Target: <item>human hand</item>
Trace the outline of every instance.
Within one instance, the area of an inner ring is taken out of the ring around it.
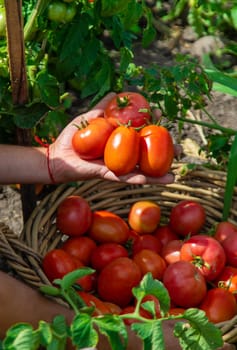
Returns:
[[[117,176],[105,166],[103,160],[98,160],[88,161],[81,159],[72,147],[72,137],[75,132],[75,124],[79,125],[82,119],[90,120],[99,117],[103,116],[104,110],[107,104],[116,93],[110,93],[104,97],[92,110],[77,117],[70,123],[64,129],[53,144],[51,144],[49,152],[50,156],[50,168],[54,178],[57,183],[63,183],[73,181],[84,180],[94,178],[99,178],[112,181],[118,181],[136,184],[157,183],[165,184],[174,182],[174,175],[170,173],[158,178],[148,177],[143,174],[137,169],[130,173],[119,177]],[[175,150],[177,154],[178,149],[176,146]]]

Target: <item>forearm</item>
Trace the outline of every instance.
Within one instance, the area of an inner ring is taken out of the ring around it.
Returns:
[[[42,147],[29,147],[13,145],[0,145],[0,184],[25,183],[25,184],[36,183],[51,183],[48,170],[47,163],[47,149]]]

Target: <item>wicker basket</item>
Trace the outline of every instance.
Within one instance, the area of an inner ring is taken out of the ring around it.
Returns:
[[[167,216],[170,212],[171,208],[179,201],[185,199],[193,199],[199,202],[205,207],[207,215],[206,227],[206,231],[215,223],[222,220],[223,202],[223,198],[225,189],[226,173],[221,171],[211,170],[197,164],[192,170],[186,171],[187,167],[181,163],[177,163],[172,166],[177,180],[172,184],[164,185],[131,185],[120,183],[105,181],[97,179],[73,184],[59,185],[54,191],[43,198],[33,212],[30,218],[26,224],[20,237],[14,234],[9,228],[0,223],[0,253],[6,260],[9,266],[19,278],[32,287],[37,288],[41,285],[50,283],[44,273],[41,267],[42,258],[45,254],[49,250],[59,246],[64,237],[57,231],[55,223],[55,217],[57,208],[61,201],[69,195],[75,194],[80,195],[87,199],[91,206],[92,210],[101,209],[110,210],[126,218],[130,205],[136,201],[142,199],[150,199],[158,202],[161,207],[163,217]],[[223,339],[232,344],[237,343],[237,316],[234,319],[219,325],[223,332]],[[232,205],[229,220],[237,225],[237,186],[233,194]]]

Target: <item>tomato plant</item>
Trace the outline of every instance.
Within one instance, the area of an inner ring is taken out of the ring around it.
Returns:
[[[171,300],[176,305],[185,308],[196,307],[201,303],[205,296],[207,291],[207,287],[205,279],[198,269],[190,262],[181,260],[168,265],[164,273],[163,282],[169,293]]]
[[[139,93],[135,92],[123,92],[118,94],[114,97],[109,102],[105,110],[105,117],[110,123],[116,127],[122,124],[129,125],[136,128],[141,127],[149,123],[151,119],[151,111],[149,103],[144,96]]]
[[[98,275],[97,284],[97,291],[99,296],[102,300],[112,302],[122,307],[127,306],[131,301],[133,297],[132,292],[132,288],[138,285],[142,277],[141,272],[139,268],[135,262],[131,259],[127,257],[121,257],[112,261],[104,267]]]
[[[166,263],[165,261],[159,254],[152,250],[146,249],[142,249],[133,256],[133,260],[139,267],[143,277],[146,273],[150,272],[155,279],[162,280],[163,278],[164,272],[166,268]]]
[[[210,322],[216,323],[223,322],[229,320],[237,314],[237,307],[236,300],[233,294],[229,291],[225,289],[221,288],[211,288],[207,293],[205,297],[199,307],[202,310],[204,310]]]
[[[139,136],[137,132],[134,128],[126,126],[119,126],[113,130],[109,137],[105,146],[104,153],[104,161],[109,170],[113,172],[118,176],[125,175],[134,170],[138,162],[139,156]]]
[[[108,243],[104,243],[97,246],[94,250],[91,256],[90,263],[93,268],[98,271],[102,270],[108,263],[115,259],[119,257],[128,257],[128,252],[125,247],[124,248],[121,244],[110,242]]]
[[[92,215],[92,222],[89,229],[88,234],[91,238],[97,242],[102,243],[111,242],[123,244],[127,241],[129,233],[129,228],[125,220],[118,215],[109,211],[103,210],[98,211],[94,211]]]
[[[63,233],[70,236],[76,236],[83,235],[89,228],[91,224],[92,220],[92,212],[89,204],[86,199],[80,196],[73,195],[66,198],[62,201],[58,207],[56,217],[56,224],[58,229]]]
[[[134,242],[132,246],[132,254],[134,255],[143,249],[147,249],[155,251],[156,253],[160,253],[161,249],[161,245],[160,241],[156,237],[151,234],[145,234],[143,235],[139,235],[137,239]]]
[[[136,201],[131,207],[128,214],[128,222],[131,228],[135,231],[140,234],[144,234],[151,233],[156,229],[160,222],[161,212],[160,206],[156,203],[151,201]]]
[[[82,235],[84,236],[74,237],[70,237],[62,244],[60,248],[64,250],[72,256],[78,259],[83,263],[86,265],[89,265],[92,253],[96,247],[96,244],[94,240],[93,240],[89,237]]]
[[[45,274],[52,283],[55,279],[61,278],[67,274],[68,273],[74,270],[76,267],[75,263],[73,259],[68,253],[61,249],[53,249],[48,252],[44,257],[42,261],[42,267]]]
[[[224,267],[226,263],[226,255],[224,250],[220,243],[212,237],[205,235],[195,235],[185,241],[182,246],[180,252],[180,259],[183,260],[192,262],[196,266],[207,281],[212,281],[220,274]]]
[[[103,158],[105,146],[108,139],[110,135],[114,128],[105,118],[99,117],[94,119],[93,119],[88,123],[84,122],[82,126],[80,126],[73,136],[72,140],[72,144],[74,149],[82,159],[88,160],[93,159]]]
[[[172,230],[176,233],[181,236],[193,235],[198,233],[204,225],[206,219],[206,215],[204,207],[199,203],[195,201],[191,200],[184,200],[177,203],[172,209],[170,213],[170,225]]]
[[[140,148],[139,167],[143,173],[149,176],[155,177],[159,177],[164,175],[170,170],[174,157],[174,147],[172,138],[170,133],[165,127],[156,125],[147,125],[140,130]]]

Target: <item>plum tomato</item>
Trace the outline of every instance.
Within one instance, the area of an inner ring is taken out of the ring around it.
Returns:
[[[153,232],[153,234],[160,242],[162,247],[166,245],[169,241],[176,240],[180,239],[179,238],[179,236],[171,229],[170,225],[166,224],[166,225],[157,226],[159,227]]]
[[[140,137],[140,145],[139,168],[145,175],[153,177],[160,177],[166,174],[170,170],[174,157],[174,146],[172,138],[170,133],[165,127],[151,124],[146,126],[141,129],[139,133]]]
[[[112,302],[118,305],[122,308],[126,306],[132,301],[133,297],[132,291],[133,287],[137,286],[141,280],[142,275],[140,270],[137,264],[131,259],[127,257],[120,257],[112,261],[103,268],[98,275],[97,282],[97,291],[100,298],[104,301]]]
[[[128,257],[128,252],[126,248],[120,244],[111,242],[107,242],[109,243],[104,243],[97,246],[94,250],[91,256],[90,264],[95,270],[99,271],[103,269],[108,263],[115,259],[119,257]]]
[[[151,273],[154,279],[162,280],[163,278],[164,272],[167,266],[165,260],[157,253],[151,250],[147,249],[143,249],[137,253],[133,256],[133,261],[137,264],[141,271],[143,276],[149,272]]]
[[[169,241],[166,245],[163,246],[161,251],[160,254],[166,262],[167,264],[171,264],[172,263],[180,260],[180,251],[183,244],[184,243],[180,240],[177,239]]]
[[[228,264],[234,267],[237,267],[237,232],[234,234],[232,234],[227,237],[221,244],[225,252],[226,257],[227,261]]]
[[[96,282],[96,275],[94,272],[93,274],[89,274],[84,276],[80,278],[76,281],[76,284],[79,285],[82,290],[86,292],[92,292],[94,289]],[[86,266],[77,258],[73,257],[72,258],[75,264],[75,269],[79,269]]]
[[[224,267],[226,263],[226,255],[224,250],[220,243],[211,236],[204,235],[195,235],[186,240],[183,244],[180,251],[180,259],[191,262],[195,265],[207,281],[213,281],[220,274]]]
[[[82,126],[79,126],[78,130],[75,132],[72,138],[72,144],[73,148],[82,159],[89,160],[103,158],[105,146],[108,139],[114,128],[105,118],[100,117],[93,119],[88,122],[84,122]]]
[[[76,267],[75,263],[73,259],[68,253],[61,249],[53,249],[48,252],[47,252],[42,261],[42,267],[45,274],[49,280],[51,282],[52,282],[56,279],[60,279],[64,277],[67,273],[72,272]]]
[[[88,236],[98,243],[105,243],[112,242],[122,244],[126,242],[128,238],[129,234],[129,226],[123,218],[116,214],[106,210],[99,210],[93,212],[92,217],[92,222],[88,231]]]
[[[148,249],[154,251],[159,254],[161,251],[161,244],[159,240],[154,236],[151,234],[146,234],[142,235],[139,235],[137,239],[135,241],[132,246],[132,254],[134,255],[143,249]]]
[[[62,244],[60,248],[64,250],[72,256],[78,259],[83,263],[86,265],[89,265],[91,257],[93,251],[96,247],[96,244],[94,240],[93,240],[89,237],[83,235],[83,236],[74,237],[70,237]]]
[[[136,202],[131,205],[128,215],[128,223],[131,228],[135,231],[140,234],[147,234],[151,233],[156,229],[160,222],[161,212],[160,206],[156,203],[152,201],[145,200],[141,200]]]
[[[217,240],[222,243],[226,238],[230,237],[231,234],[237,235],[237,226],[230,222],[226,221],[221,221],[223,222],[218,223],[215,230],[214,237]]]
[[[144,96],[139,93],[133,92],[123,92],[118,94],[110,100],[108,104],[105,109],[105,117],[110,123],[116,127],[122,124],[131,126],[136,128],[141,127],[147,124],[151,119],[151,112],[149,103]]]
[[[206,215],[205,208],[201,204],[196,201],[190,200],[184,200],[179,202],[171,209],[170,216],[170,225],[172,230],[177,234],[181,236],[185,236],[192,235],[199,233],[205,223],[206,219]]]
[[[125,126],[119,126],[113,130],[109,137],[105,146],[104,153],[104,162],[107,167],[110,170],[118,176],[125,175],[133,171],[138,163],[139,155],[139,137],[138,133],[134,128]]]
[[[59,204],[56,215],[56,225],[59,230],[63,233],[69,236],[79,236],[85,234],[89,228],[92,222],[92,211],[89,204],[85,198],[76,195],[72,195],[67,197]]]
[[[207,293],[201,304],[199,305],[199,309],[204,310],[209,321],[213,323],[217,323],[227,321],[234,317],[237,313],[237,307],[236,300],[233,294],[229,291],[225,289],[221,288],[210,288]]]
[[[197,307],[201,303],[205,296],[207,292],[207,287],[206,280],[200,272],[191,262],[181,260],[168,265],[164,273],[163,280],[164,285],[167,289],[169,293],[172,302],[177,306],[184,308]]]

